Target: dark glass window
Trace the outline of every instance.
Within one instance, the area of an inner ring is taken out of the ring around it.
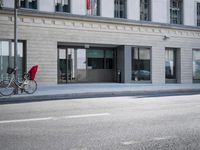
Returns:
[[[86,0],[87,5],[86,3],[87,7],[87,14],[89,15],[96,16],[100,16],[100,0]]]
[[[88,69],[104,69],[104,51],[102,50],[87,50],[87,57]]]
[[[126,0],[114,0],[114,17],[117,18],[126,18],[126,9],[127,11],[126,6]]]
[[[14,43],[10,41],[0,41],[0,73],[1,71],[0,77],[0,81],[8,79],[7,68],[10,67],[14,68]],[[18,70],[17,71],[19,80],[21,80],[24,72],[25,70],[25,61],[24,52],[25,54],[24,46],[24,42],[18,42],[18,47],[17,62],[17,66]]]
[[[37,9],[37,0],[20,0],[20,7],[23,8],[36,9]]]
[[[165,52],[165,73],[166,79],[176,79],[176,49],[167,49]]]
[[[150,81],[151,79],[151,63],[150,65],[151,61],[150,50],[149,48],[133,48],[132,51],[132,80],[137,81]]]
[[[193,50],[193,81],[196,82],[200,82],[200,50]]]
[[[151,67],[150,62],[151,64],[150,49],[148,48],[133,48],[132,51],[132,80],[137,81],[150,81],[151,79]]]
[[[140,0],[140,20],[147,21],[151,21],[151,0]]]
[[[70,0],[56,0],[55,3],[55,8],[56,12],[65,12],[70,13]]]
[[[197,3],[197,26],[200,26],[200,3]]]
[[[111,50],[95,50],[89,49],[91,50],[87,50],[87,68],[90,69],[113,69],[113,51]]]
[[[182,24],[183,22],[183,0],[170,0],[170,23],[173,24]]]
[[[105,69],[113,69],[113,51],[111,50],[106,50],[105,53]]]

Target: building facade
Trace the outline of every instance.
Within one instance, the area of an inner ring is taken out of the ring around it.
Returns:
[[[140,83],[160,84],[175,83],[179,83],[183,84],[192,83],[199,83],[200,77],[200,0],[20,0],[20,6],[18,16],[18,72],[18,79],[22,77],[23,72],[27,71],[32,65],[38,64],[39,68],[36,80],[40,83],[47,83],[58,84],[62,83],[107,82]],[[14,0],[4,0],[3,7],[0,11],[0,81],[8,78],[6,71],[8,66],[13,67],[14,48],[13,44],[14,34],[14,18],[13,14]]]

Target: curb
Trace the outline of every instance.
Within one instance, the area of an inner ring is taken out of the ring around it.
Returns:
[[[156,90],[152,91],[148,90],[144,91],[120,91],[102,92],[98,92],[80,93],[63,94],[47,95],[41,95],[25,96],[5,97],[0,97],[0,105],[7,104],[22,103],[35,102],[48,101],[55,100],[74,99],[94,98],[108,97],[127,96],[139,96],[154,97],[163,96],[178,95],[183,95],[200,94],[200,89],[175,89],[177,90],[171,89],[173,90]]]

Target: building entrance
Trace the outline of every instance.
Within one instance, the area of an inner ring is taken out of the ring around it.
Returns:
[[[63,48],[58,48],[58,83],[71,83],[92,82],[114,82],[114,72],[115,68],[114,61],[114,53],[113,49],[97,48],[92,48],[84,49],[86,48],[65,47],[66,48],[61,47]]]

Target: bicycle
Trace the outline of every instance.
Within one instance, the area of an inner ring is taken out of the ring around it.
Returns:
[[[37,71],[38,66],[36,65],[31,68],[28,73],[24,74],[22,82],[16,81],[15,77],[16,71],[18,69],[14,68],[9,68],[7,69],[7,73],[11,76],[10,79],[11,80],[7,80],[1,81],[0,86],[0,94],[4,96],[8,96],[13,95],[16,90],[18,94],[20,88],[21,93],[23,93],[24,92],[28,94],[33,94],[37,89],[37,83],[34,79]]]

